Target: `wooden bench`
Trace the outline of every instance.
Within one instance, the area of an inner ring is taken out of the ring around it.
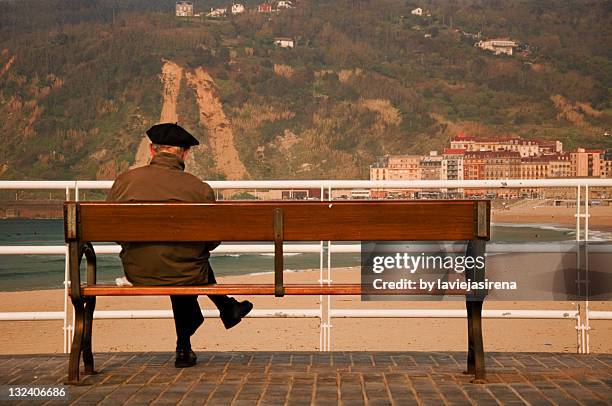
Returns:
[[[68,383],[76,384],[80,379],[79,367],[82,354],[85,374],[95,373],[92,346],[92,331],[93,317],[97,296],[170,295],[356,295],[364,293],[360,284],[283,284],[283,241],[468,241],[468,255],[484,255],[486,241],[490,234],[490,201],[427,201],[244,202],[190,203],[122,203],[66,202],[64,208],[65,236],[69,251],[70,294],[75,311],[75,329],[69,361]],[[255,284],[196,286],[145,286],[123,287],[96,284],[96,258],[92,242],[133,242],[252,241],[273,241],[275,245],[274,268],[275,284]],[[481,323],[482,297],[476,298],[465,296],[468,319],[468,342],[467,373],[475,375],[475,382],[483,382],[485,378],[484,356]],[[81,283],[80,264],[84,255],[87,262],[87,284]],[[484,280],[484,273],[468,269],[466,276],[473,280]],[[447,293],[465,294],[464,290]]]

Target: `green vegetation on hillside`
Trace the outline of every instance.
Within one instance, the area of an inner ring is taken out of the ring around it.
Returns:
[[[174,1],[146,0],[0,0],[0,176],[5,179],[110,179],[131,164],[144,130],[159,119],[162,100],[160,74],[163,60],[171,60],[190,70],[201,66],[214,78],[225,113],[231,120],[239,154],[252,178],[363,178],[376,155],[395,153],[422,153],[447,146],[448,138],[460,132],[482,135],[518,134],[526,138],[560,139],[568,149],[577,146],[610,148],[612,113],[611,3],[602,1],[530,0],[397,1],[383,0],[300,1],[295,9],[272,15],[249,13],[220,20],[174,17]],[[198,176],[221,179],[206,143],[208,132],[199,122],[194,90],[183,82],[178,102],[179,121],[205,142],[198,156]],[[495,56],[473,46],[475,41],[461,33],[481,33],[483,38],[509,37],[529,46],[530,52],[512,56]],[[272,44],[275,36],[296,38],[295,49],[281,49]],[[195,2],[196,11],[205,11],[224,2]],[[410,12],[416,5],[431,12],[429,17],[412,16]]]

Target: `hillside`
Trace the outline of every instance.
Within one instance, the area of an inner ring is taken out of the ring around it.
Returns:
[[[478,135],[518,134],[526,138],[560,139],[568,149],[577,146],[610,148],[612,115],[611,3],[602,1],[523,0],[519,1],[411,1],[361,0],[296,2],[297,8],[272,15],[249,13],[220,20],[174,17],[174,1],[54,0],[0,0],[0,178],[5,179],[113,179],[118,173],[146,159],[146,153],[138,152],[146,128],[160,120],[178,121],[203,142],[188,162],[188,169],[207,179],[366,178],[369,165],[377,155],[392,153],[422,153],[447,146],[448,138],[460,132]],[[468,33],[481,32],[481,38],[509,37],[526,45],[527,51],[515,56],[495,55],[474,47]],[[280,49],[272,43],[276,36],[296,38],[295,49]],[[204,11],[223,2],[195,2],[196,10]],[[418,5],[429,11],[431,16],[416,17],[409,12]]]

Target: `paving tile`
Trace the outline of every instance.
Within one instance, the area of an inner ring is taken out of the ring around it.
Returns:
[[[462,352],[198,352],[198,363],[194,368],[178,369],[173,367],[174,353],[103,353],[95,355],[97,375],[83,376],[84,385],[68,387],[70,403],[81,405],[97,404],[117,406],[122,404],[189,405],[193,404],[274,405],[417,405],[487,405],[491,404],[518,405],[528,404],[537,405],[609,404],[612,394],[612,356],[608,354],[587,355],[543,353],[488,353],[486,360],[489,383],[480,385],[470,383],[472,376],[462,374],[467,356]],[[66,380],[67,356],[53,354],[49,355],[0,355],[0,384],[17,385],[60,385]],[[38,403],[52,405],[65,403],[58,399]]]

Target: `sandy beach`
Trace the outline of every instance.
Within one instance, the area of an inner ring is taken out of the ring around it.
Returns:
[[[541,224],[563,226],[572,228],[576,228],[576,208],[566,207],[540,206],[532,207],[516,207],[508,209],[497,209],[492,210],[492,222],[497,223],[536,224]],[[596,230],[605,231],[612,231],[612,206],[597,206],[595,207],[589,207],[589,227]],[[581,207],[581,212],[584,213],[585,207]],[[584,219],[582,219],[580,224],[584,225]]]
[[[383,350],[444,351],[465,350],[467,330],[465,319],[336,319],[332,320],[332,350]],[[225,330],[218,319],[212,318],[205,321],[192,340],[195,349],[201,351],[262,350],[319,350],[319,319],[261,318],[246,319],[232,330]],[[575,320],[532,320],[486,319],[483,324],[486,351],[576,352]],[[94,320],[94,351],[173,351],[175,337],[173,319],[147,320]],[[60,353],[62,349],[62,321],[3,321],[0,339],[0,353]],[[63,290],[45,290],[21,292],[0,292],[0,311],[61,311],[63,307]],[[339,296],[332,298],[332,308],[363,309],[388,309],[392,308],[413,309],[464,309],[464,302],[417,301],[413,302],[362,302],[360,297]],[[95,310],[171,309],[168,297],[100,297]],[[247,297],[254,302],[256,309],[319,309],[319,297]],[[612,321],[592,321],[591,352],[612,352]],[[576,309],[572,302],[492,302],[485,303],[485,309],[548,309],[569,310]],[[272,283],[272,274],[219,278],[219,283]],[[319,278],[319,270],[284,274],[286,283],[316,283]],[[332,269],[333,282],[359,282],[359,268]],[[592,310],[612,310],[612,302],[590,302]],[[212,303],[205,297],[200,297],[202,308],[212,308]]]

